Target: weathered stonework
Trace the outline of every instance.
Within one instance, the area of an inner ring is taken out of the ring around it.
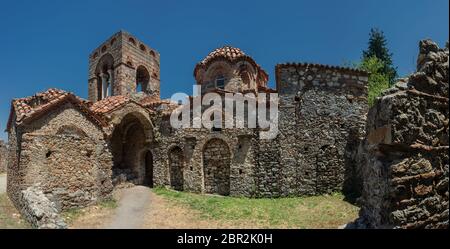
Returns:
[[[29,187],[21,192],[21,200],[24,202],[21,212],[27,221],[29,221],[32,227],[40,229],[62,229],[67,228],[66,224],[60,216],[54,202],[50,201],[37,184],[36,186]]]
[[[355,224],[360,227],[379,228],[448,228],[449,216],[449,192],[448,187],[449,157],[449,104],[448,93],[449,75],[448,58],[449,54],[448,47],[444,49],[439,49],[436,44],[429,40],[420,42],[420,50],[418,62],[418,71],[405,80],[397,84],[376,101],[375,105],[368,114],[366,150],[367,164],[363,166],[364,183],[361,217]]]
[[[280,169],[279,186],[282,195],[306,195],[328,193],[343,190],[347,192],[355,191],[355,175],[357,160],[355,152],[365,135],[364,131],[367,109],[367,73],[356,70],[309,64],[283,64],[277,66],[277,89],[280,95],[280,105],[279,109],[280,121],[280,134],[277,140],[279,147],[279,165],[284,166]]]
[[[149,47],[125,31],[121,31],[115,34],[93,51],[89,57],[89,100],[95,102],[110,96],[120,95],[129,96],[140,91],[152,96],[159,98],[160,94],[160,56],[157,51]],[[109,93],[102,95],[102,86],[105,82],[105,88],[109,88]]]
[[[7,154],[8,149],[6,144],[1,140],[0,141],[0,174],[6,173],[8,157],[8,152]]]
[[[111,180],[111,157],[104,139],[103,131],[91,118],[87,117],[80,106],[83,102],[76,100],[73,95],[49,90],[59,96],[54,99],[58,105],[51,109],[44,109],[24,114],[20,123],[9,123],[9,140],[13,147],[9,148],[8,176],[7,181],[7,193],[16,206],[33,225],[35,215],[30,203],[26,198],[27,189],[33,186],[39,186],[39,189],[57,211],[86,206],[100,200],[110,197],[112,189]],[[22,106],[28,104],[33,105],[37,100],[46,102],[45,95],[36,95],[35,97],[25,100],[19,100]],[[45,111],[45,115],[39,114]]]
[[[230,93],[279,93],[278,136],[269,140],[260,138],[261,128],[227,128],[175,129],[171,127],[169,117],[178,104],[159,99],[159,54],[125,32],[119,32],[90,54],[89,85],[89,102],[61,90],[52,89],[31,97],[14,100],[8,124],[9,141],[8,154],[8,194],[18,208],[31,223],[35,223],[36,212],[29,208],[35,204],[28,201],[23,192],[38,186],[42,191],[33,196],[42,198],[50,217],[56,217],[51,213],[76,207],[83,207],[110,196],[114,186],[129,183],[150,186],[163,186],[190,192],[253,197],[272,197],[314,195],[340,191],[359,194],[363,188],[363,216],[369,227],[447,227],[448,222],[448,50],[437,49],[430,41],[422,43],[418,72],[379,99],[367,118],[367,73],[359,70],[315,64],[281,64],[276,66],[277,90],[267,87],[267,74],[253,59],[237,48],[225,47],[215,50],[196,66],[194,73],[197,83],[205,92]]]

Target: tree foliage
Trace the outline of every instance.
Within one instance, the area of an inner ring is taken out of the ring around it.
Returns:
[[[390,85],[392,85],[397,77],[397,71],[393,64],[392,58],[393,54],[389,50],[387,46],[387,41],[383,32],[376,28],[371,28],[370,35],[367,50],[363,51],[363,61],[367,61],[374,57],[378,58],[382,63],[383,65],[379,68],[377,72],[386,75],[388,78]]]
[[[376,98],[381,95],[382,92],[390,87],[389,76],[383,72],[382,68],[386,65],[382,61],[375,56],[370,57],[366,57],[362,60],[358,66],[358,68],[366,71],[369,73],[368,84],[368,101],[370,107],[374,104]]]

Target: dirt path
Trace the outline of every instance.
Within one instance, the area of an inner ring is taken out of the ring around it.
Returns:
[[[117,193],[118,206],[111,220],[104,228],[109,229],[138,229],[143,228],[143,220],[142,218],[146,213],[150,207],[151,203],[151,199],[152,194],[153,194],[149,188],[142,186],[135,186],[135,187],[119,190]]]
[[[0,194],[5,193],[6,191],[6,174],[0,174]]]

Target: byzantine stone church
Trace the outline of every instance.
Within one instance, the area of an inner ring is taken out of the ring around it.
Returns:
[[[16,206],[25,206],[21,192],[33,186],[40,188],[48,199],[56,204],[59,210],[86,206],[109,197],[115,187],[125,183],[155,187],[167,187],[180,191],[251,197],[273,197],[311,195],[358,189],[357,150],[363,137],[367,110],[367,73],[356,69],[308,63],[292,63],[278,64],[275,69],[276,90],[268,86],[269,75],[254,59],[238,48],[227,46],[218,48],[208,54],[194,68],[193,75],[202,92],[231,93],[277,93],[279,97],[279,134],[273,140],[259,139],[260,128],[228,129],[173,129],[170,124],[170,115],[179,104],[160,98],[160,53],[125,31],[119,31],[89,54],[88,93],[87,100],[61,89],[50,89],[32,96],[13,100],[7,127],[9,138],[7,192]]]

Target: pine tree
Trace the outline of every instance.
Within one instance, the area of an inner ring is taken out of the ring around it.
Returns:
[[[392,59],[393,54],[389,50],[387,46],[387,41],[383,32],[376,28],[371,28],[370,36],[367,50],[363,51],[363,60],[365,60],[374,57],[378,58],[379,60],[383,62],[384,66],[380,68],[380,72],[388,76],[390,84],[392,85],[397,77],[396,67],[394,67]]]

